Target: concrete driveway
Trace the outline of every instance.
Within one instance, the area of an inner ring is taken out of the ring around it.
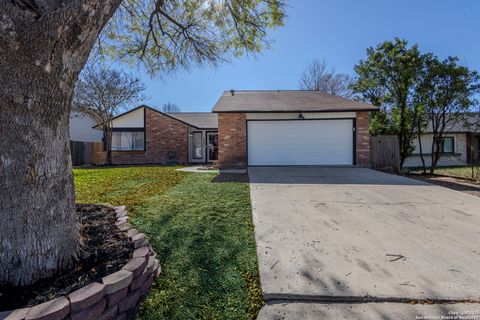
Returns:
[[[441,187],[402,177],[360,168],[280,167],[251,167],[249,171],[253,212],[262,289],[266,301],[282,300],[289,301],[314,300],[322,302],[335,301],[358,301],[361,296],[366,300],[394,301],[398,299],[480,299],[480,198]]]

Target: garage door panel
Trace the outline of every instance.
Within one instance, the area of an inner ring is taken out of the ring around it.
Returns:
[[[329,120],[253,121],[248,121],[248,155],[249,165],[353,165],[353,119],[342,119],[340,120]]]

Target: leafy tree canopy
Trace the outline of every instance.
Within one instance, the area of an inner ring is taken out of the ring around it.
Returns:
[[[424,67],[425,56],[421,54],[416,45],[409,47],[407,41],[396,38],[394,41],[386,41],[380,44],[375,48],[367,48],[367,58],[360,61],[354,68],[357,74],[357,81],[352,87],[353,92],[359,95],[361,99],[377,106],[381,106],[385,111],[384,115],[380,114],[372,123],[377,126],[375,130],[380,133],[393,131],[399,137],[401,160],[401,166],[412,150],[412,143],[415,133],[412,129],[417,121],[418,111],[416,107],[416,89]]]
[[[283,0],[174,0],[170,1],[160,0],[123,0],[122,4],[106,27],[98,43],[99,52],[105,53],[112,58],[117,58],[122,61],[135,64],[140,61],[150,74],[164,73],[181,67],[187,69],[194,65],[210,65],[214,66],[219,62],[228,61],[229,57],[242,55],[249,52],[256,53],[270,44],[267,35],[268,29],[283,25],[285,14]]]
[[[463,124],[470,118],[469,113],[474,105],[478,102],[476,97],[480,89],[480,79],[479,74],[475,71],[471,71],[467,67],[459,65],[457,57],[449,57],[442,61],[432,54],[425,57],[425,72],[417,89],[418,101],[422,108],[422,114],[425,124],[429,124],[433,137],[433,141],[430,152],[432,158],[430,172],[433,173],[442,154],[442,145],[445,134],[458,124]]]

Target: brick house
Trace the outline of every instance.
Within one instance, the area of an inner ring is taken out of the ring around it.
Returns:
[[[213,112],[189,113],[164,113],[146,106],[141,106],[116,117],[112,120],[114,133],[112,144],[114,163],[123,164],[158,163],[197,163],[218,162],[220,168],[233,168],[264,165],[350,165],[369,166],[370,159],[369,126],[369,112],[379,109],[367,104],[315,91],[288,90],[284,91],[232,91],[224,92],[214,107]]]
[[[269,165],[350,165],[369,166],[370,160],[369,111],[379,110],[374,106],[317,91],[286,90],[264,91],[232,91],[225,91],[214,107],[213,112],[218,114],[219,166],[223,168]]]
[[[179,164],[213,162],[217,160],[218,151],[217,140],[217,115],[209,112],[175,113],[164,113],[150,107],[143,105],[116,116],[112,121],[113,134],[112,141],[112,160],[114,164],[152,164],[181,163]],[[105,152],[101,152],[98,163],[103,163],[105,159]]]

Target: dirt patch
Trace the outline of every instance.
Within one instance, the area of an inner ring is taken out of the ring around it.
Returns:
[[[414,174],[408,174],[405,176],[415,179],[423,181],[448,188],[458,191],[464,192],[475,196],[480,197],[480,185],[468,182],[468,181],[462,178],[458,178],[447,176],[428,175]]]
[[[80,232],[83,243],[82,248],[78,254],[78,260],[73,269],[64,272],[56,277],[45,279],[36,284],[24,287],[0,287],[0,311],[9,310],[36,305],[68,294],[95,281],[100,281],[103,277],[119,270],[126,264],[133,254],[133,244],[124,233],[120,232],[115,226],[116,216],[115,211],[106,206],[82,204],[77,206],[77,214],[80,225]]]

